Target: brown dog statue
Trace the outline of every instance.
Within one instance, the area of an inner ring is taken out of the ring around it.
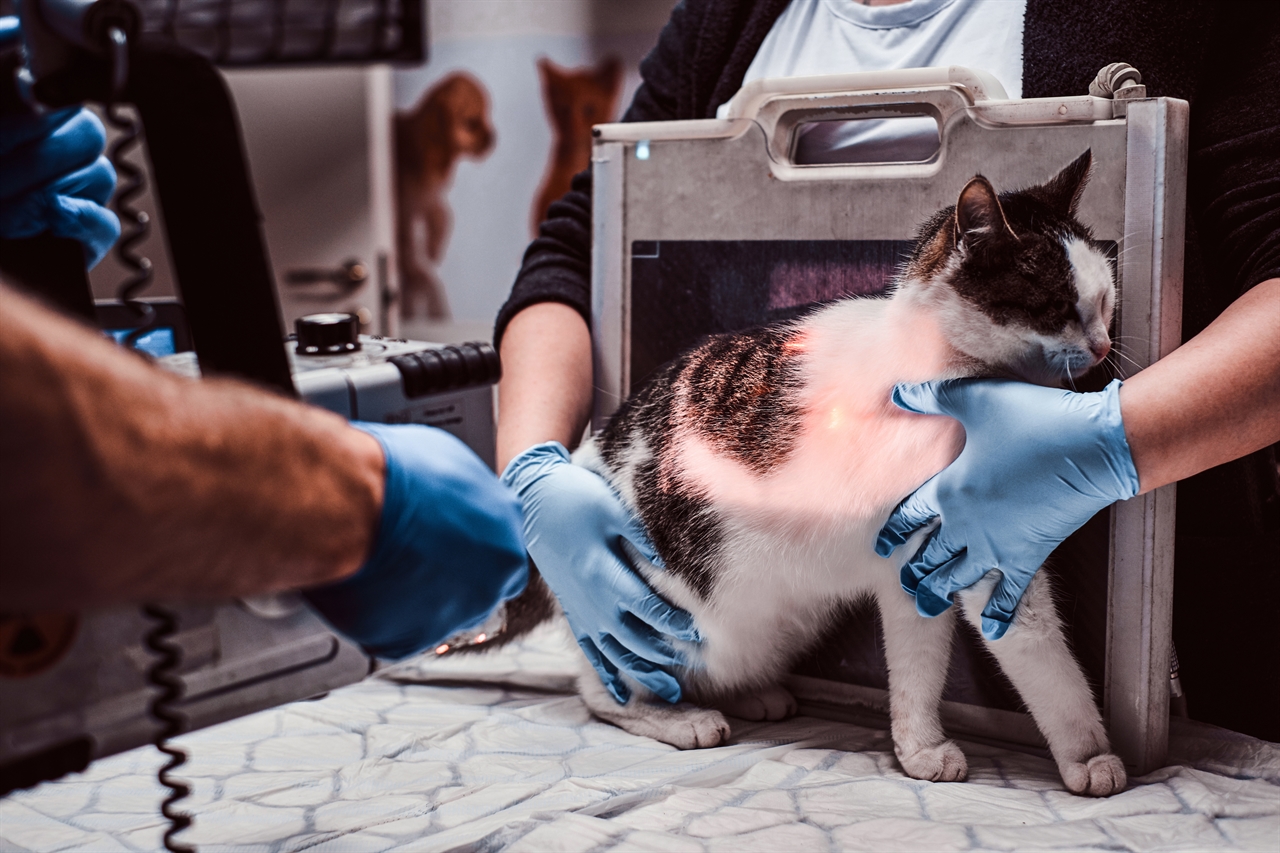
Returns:
[[[411,111],[396,115],[394,128],[397,170],[397,247],[401,277],[401,317],[424,316],[432,320],[447,320],[450,314],[446,293],[435,269],[443,258],[453,219],[446,197],[459,158],[483,159],[493,148],[495,136],[489,113],[489,98],[483,84],[465,72],[453,72],[430,88]],[[425,231],[425,251],[420,252],[415,233],[420,221]]]

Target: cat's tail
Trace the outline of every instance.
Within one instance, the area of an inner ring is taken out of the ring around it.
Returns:
[[[559,606],[554,596],[530,559],[528,582],[524,591],[518,596],[506,602],[501,627],[488,633],[465,635],[453,638],[446,643],[443,651],[437,650],[439,654],[447,655],[483,652],[502,647],[530,633],[533,629],[555,617],[559,612]]]

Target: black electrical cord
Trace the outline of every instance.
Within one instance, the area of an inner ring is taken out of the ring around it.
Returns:
[[[158,657],[147,673],[149,682],[161,690],[149,704],[149,712],[163,725],[153,742],[157,749],[170,758],[157,774],[159,782],[170,790],[170,795],[162,802],[161,813],[171,823],[163,838],[165,848],[172,853],[195,853],[195,848],[175,841],[173,836],[193,824],[189,814],[175,810],[174,805],[191,794],[190,786],[172,777],[170,773],[185,763],[188,757],[184,750],[169,745],[168,740],[182,732],[184,718],[170,707],[182,697],[183,684],[175,673],[181,662],[181,647],[171,640],[177,629],[177,619],[170,610],[155,604],[147,604],[142,607],[143,614],[157,623],[145,636],[145,645]]]
[[[151,283],[152,263],[136,249],[150,234],[149,215],[133,206],[145,188],[144,172],[125,157],[139,142],[143,131],[138,117],[122,110],[120,103],[128,76],[128,39],[121,28],[111,27],[107,33],[111,74],[111,97],[106,106],[107,121],[122,133],[110,148],[109,157],[117,173],[118,182],[112,205],[121,222],[122,233],[116,248],[117,257],[130,273],[118,289],[118,299],[133,311],[139,323],[126,337],[124,343],[130,348],[156,324],[156,313],[151,305],[137,298]],[[195,848],[176,841],[173,836],[192,825],[191,815],[175,810],[175,804],[191,795],[191,787],[170,775],[187,761],[185,750],[170,745],[168,741],[182,732],[185,720],[172,706],[182,697],[183,683],[176,673],[182,659],[182,648],[172,640],[177,631],[177,618],[173,612],[157,604],[145,604],[142,613],[157,624],[144,637],[146,647],[157,656],[147,673],[148,682],[160,690],[149,704],[149,712],[162,725],[153,743],[169,759],[157,774],[158,781],[171,792],[161,804],[161,813],[171,824],[162,837],[165,848],[172,853],[195,853]]]
[[[122,234],[116,245],[116,256],[129,273],[117,290],[117,298],[132,311],[137,319],[137,324],[123,341],[128,348],[135,348],[138,340],[155,326],[156,312],[150,304],[136,297],[151,284],[153,272],[151,261],[135,248],[150,235],[150,220],[148,214],[134,206],[134,202],[145,190],[144,172],[125,156],[140,143],[142,131],[138,118],[123,110],[119,103],[127,78],[128,41],[122,30],[113,26],[108,32],[112,78],[111,99],[105,108],[109,123],[122,133],[110,148],[109,157],[117,173],[117,189],[112,204],[121,223]]]

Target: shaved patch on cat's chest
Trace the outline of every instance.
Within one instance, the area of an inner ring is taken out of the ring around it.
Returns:
[[[675,404],[672,418],[677,426],[703,438],[715,452],[737,462],[758,475],[764,475],[784,461],[796,443],[802,420],[798,397],[801,378],[796,360],[797,350],[794,330],[773,328],[738,335],[714,337],[693,351],[674,380]]]

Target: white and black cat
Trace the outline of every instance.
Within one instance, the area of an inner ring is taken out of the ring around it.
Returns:
[[[618,706],[585,662],[579,688],[594,714],[627,730],[684,748],[716,746],[730,734],[724,714],[749,719],[779,719],[797,708],[779,681],[851,601],[874,597],[883,623],[895,752],[910,777],[952,781],[966,778],[966,757],[943,733],[938,715],[958,609],[975,626],[994,582],[991,577],[957,597],[960,606],[934,619],[922,619],[899,583],[899,569],[927,533],[923,531],[886,560],[872,550],[877,533],[896,503],[953,460],[963,445],[963,430],[953,420],[903,413],[889,400],[894,383],[979,375],[1011,376],[1042,384],[1058,384],[1091,368],[1106,356],[1115,295],[1112,265],[1074,214],[1092,162],[1088,151],[1044,185],[998,195],[984,176],[972,178],[957,200],[922,226],[914,253],[886,297],[841,299],[797,320],[738,334],[714,336],[674,360],[617,411],[605,429],[576,451],[574,461],[602,475],[643,521],[667,567],[646,577],[665,598],[692,614],[704,643],[691,653],[697,664],[677,673],[689,701],[669,706],[633,683],[631,701]],[[1004,639],[985,644],[1021,696],[1045,736],[1068,789],[1101,797],[1125,788],[1126,772],[1110,746],[1089,685],[1068,646],[1043,572],[1030,586]],[[508,610],[508,635],[525,629],[552,610],[551,598],[536,581]]]

